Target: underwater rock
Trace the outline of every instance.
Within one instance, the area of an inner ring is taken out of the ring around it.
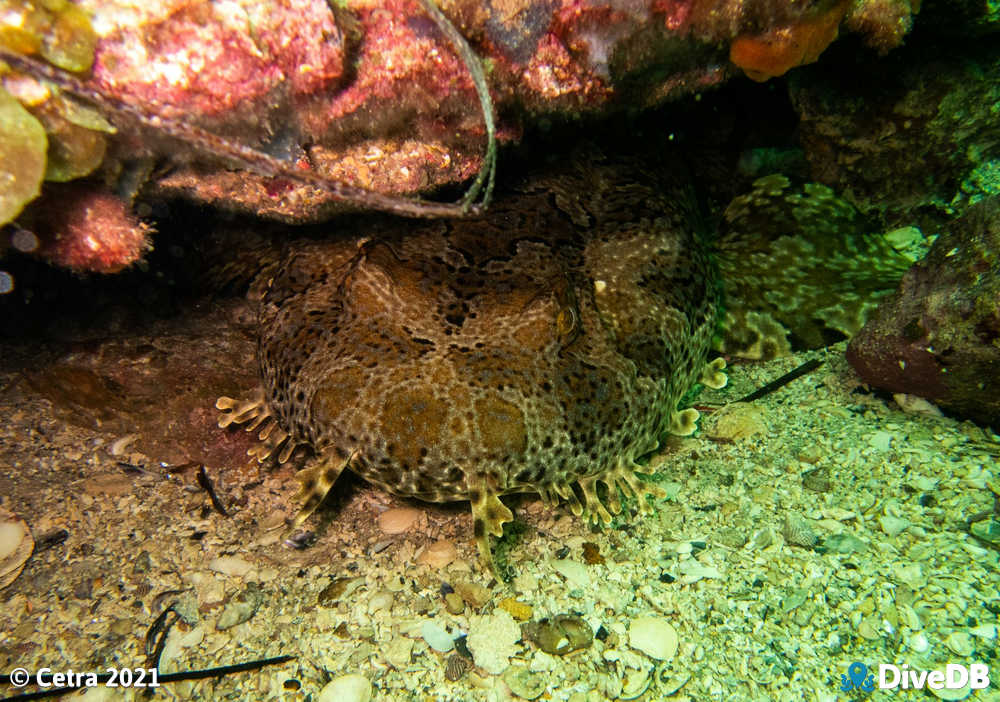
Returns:
[[[864,381],[885,391],[923,396],[942,409],[995,428],[1000,427],[1000,299],[1000,196],[994,196],[975,205],[933,244],[926,257],[907,272],[896,294],[882,303],[871,320],[848,345],[847,358]]]
[[[143,106],[159,115],[239,141],[309,171],[383,193],[410,194],[465,180],[482,166],[483,122],[470,72],[418,1],[412,0],[351,0],[339,3],[245,0],[236,5],[200,0],[143,3],[132,0],[84,0],[97,40],[88,87],[128,106]],[[517,139],[521,115],[605,113],[625,107],[646,106],[717,85],[742,69],[760,80],[816,59],[843,27],[881,51],[898,45],[911,24],[911,0],[861,0],[853,2],[761,0],[644,0],[634,3],[558,0],[450,1],[440,3],[442,11],[486,63],[488,80],[500,120],[500,138]],[[155,190],[291,221],[318,220],[341,208],[330,195],[300,182],[203,165],[183,165],[154,179]],[[163,152],[157,139],[123,136],[115,142],[119,159]],[[20,45],[1,44],[8,50],[31,54]]]
[[[496,610],[493,614],[485,616],[474,616],[470,618],[467,646],[473,657],[475,664],[487,672],[496,675],[501,674],[510,666],[510,658],[518,653],[518,643],[521,639],[521,628],[505,610]]]
[[[568,614],[560,614],[550,618],[545,618],[537,622],[529,622],[522,625],[522,629],[525,637],[533,642],[544,652],[551,655],[565,655],[574,651],[589,648],[593,641],[594,633],[589,624],[578,615]]]
[[[918,41],[877,61],[838,51],[828,60],[789,76],[789,92],[794,107],[800,117],[799,136],[814,179],[844,193],[865,215],[874,216],[889,227],[918,225],[925,231],[934,231],[952,216],[951,208],[960,208],[989,192],[983,170],[1000,159],[1000,126],[994,108],[1000,98],[1000,54],[987,42],[977,45],[962,44],[961,51],[941,48],[936,42]]]
[[[150,247],[151,228],[130,213],[128,205],[108,191],[86,184],[73,183],[69,184],[48,184],[41,197],[31,204],[19,222],[38,239],[37,247],[32,253],[57,265],[81,272],[116,273],[137,262]]]
[[[234,597],[226,604],[218,618],[216,625],[217,630],[221,631],[226,630],[250,620],[257,612],[264,600],[264,594],[257,583],[251,581],[246,588]]]
[[[338,677],[327,683],[319,693],[318,702],[368,702],[372,697],[372,685],[367,678],[358,674],[346,674]]]
[[[925,23],[937,33],[965,37],[994,33],[1000,31],[1000,5],[994,0],[924,0],[920,10],[921,24]]]

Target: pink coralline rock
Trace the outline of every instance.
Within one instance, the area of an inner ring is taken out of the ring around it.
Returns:
[[[169,0],[155,4],[133,0],[81,0],[100,38],[90,84],[110,96],[242,142],[295,163],[296,167],[384,193],[409,194],[463,181],[481,166],[485,132],[472,79],[467,68],[418,0],[229,0]],[[911,0],[808,1],[756,0],[440,0],[439,7],[483,60],[499,119],[499,138],[517,139],[525,115],[594,113],[651,104],[710,87],[741,71],[729,59],[728,45],[737,39],[791,31],[830,16],[880,51],[898,44],[911,23]],[[287,179],[276,179],[222,168],[190,165],[178,168],[153,182],[157,190],[290,221],[320,220],[338,208],[328,192]]]
[[[30,205],[22,220],[38,240],[34,253],[59,266],[82,272],[116,273],[138,261],[149,247],[150,228],[130,213],[126,203],[109,192],[86,183],[49,184],[41,197]]]

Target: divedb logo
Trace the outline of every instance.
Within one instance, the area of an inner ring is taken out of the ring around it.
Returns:
[[[963,688],[967,685],[971,690],[988,688],[990,682],[988,665],[976,663],[967,666],[959,664],[946,664],[943,670],[913,670],[907,665],[879,664],[878,687],[881,689],[930,689],[934,690]]]
[[[840,689],[845,692],[856,688],[869,693],[876,688],[884,690],[918,690],[927,689],[934,690],[967,688],[974,690],[987,688],[990,684],[989,669],[986,664],[976,663],[970,665],[946,664],[943,669],[921,670],[911,669],[909,665],[879,664],[877,681],[865,663],[855,662],[848,667],[848,674],[842,674]]]

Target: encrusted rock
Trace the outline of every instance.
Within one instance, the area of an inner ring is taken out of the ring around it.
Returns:
[[[924,259],[908,270],[895,295],[881,304],[872,319],[849,344],[847,358],[866,383],[893,392],[922,396],[944,410],[990,426],[1000,427],[1000,253],[1000,194],[976,204],[937,239]]]
[[[516,654],[518,649],[517,644],[521,638],[521,628],[506,611],[498,610],[491,615],[471,617],[467,645],[477,666],[492,674],[502,674],[510,664],[510,657]]]

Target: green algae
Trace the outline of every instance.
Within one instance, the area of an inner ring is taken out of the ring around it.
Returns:
[[[0,88],[0,226],[16,218],[25,205],[38,195],[45,171],[48,141],[42,124],[4,89]]]
[[[93,63],[97,36],[91,25],[89,16],[81,9],[66,0],[0,0],[0,46],[14,52],[25,55],[39,56],[55,66],[76,73],[89,70]]]

